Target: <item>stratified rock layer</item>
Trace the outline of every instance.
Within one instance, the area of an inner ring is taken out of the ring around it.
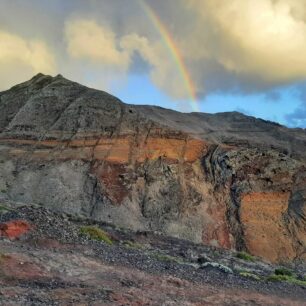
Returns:
[[[196,113],[185,114],[150,106],[137,106],[127,105],[107,93],[87,88],[60,76],[52,77],[39,74],[32,79],[0,94],[0,184],[1,196],[16,201],[39,204],[55,210],[107,222],[135,230],[152,230],[206,244],[227,248],[244,250],[272,261],[285,261],[305,257],[306,233],[306,172],[305,168],[306,148],[306,133],[302,130],[292,130],[276,124],[235,113],[226,113],[214,115]]]

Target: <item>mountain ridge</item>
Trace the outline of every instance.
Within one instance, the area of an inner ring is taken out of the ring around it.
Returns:
[[[273,262],[305,258],[306,232],[306,164],[306,133],[235,112],[215,114],[193,113],[187,114],[157,107],[125,104],[117,98],[105,92],[89,88],[66,79],[60,75],[54,77],[38,74],[28,81],[0,93],[0,188],[5,199],[42,205],[59,212],[68,213],[136,230],[148,230],[228,249],[244,250]]]
[[[287,154],[293,154],[295,158],[304,158],[306,150],[306,135],[303,130],[297,129],[291,129],[273,122],[268,121],[245,115],[238,112],[230,112],[213,114],[201,113],[182,113],[168,109],[165,109],[154,106],[148,106],[125,104],[119,99],[105,92],[88,88],[75,82],[70,81],[59,75],[54,77],[38,74],[28,81],[18,85],[17,88],[28,85],[36,90],[34,85],[46,85],[50,87],[52,83],[58,86],[60,82],[67,85],[82,88],[83,91],[91,91],[105,96],[103,97],[122,104],[123,109],[129,107],[143,116],[147,119],[149,119],[162,126],[166,125],[171,129],[178,130],[190,134],[194,137],[202,139],[209,142],[224,143],[243,142],[243,145],[250,145],[271,147]],[[3,109],[2,114],[7,113]],[[259,134],[265,134],[265,138]],[[33,111],[29,108],[28,112]],[[42,90],[43,86],[38,89]],[[4,93],[10,92],[6,90]],[[4,129],[1,125],[0,129]]]

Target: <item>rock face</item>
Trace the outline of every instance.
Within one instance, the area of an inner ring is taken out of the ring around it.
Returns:
[[[127,105],[107,93],[91,89],[70,81],[61,76],[53,77],[40,74],[30,80],[0,94],[0,186],[1,196],[11,200],[42,205],[54,210],[110,223],[135,230],[149,230],[223,248],[242,250],[275,262],[306,258],[306,131],[299,129],[289,129],[276,124],[235,113],[223,113],[214,115],[197,113],[185,114],[156,107]]]

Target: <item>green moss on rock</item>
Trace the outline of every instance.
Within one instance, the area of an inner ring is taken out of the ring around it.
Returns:
[[[236,254],[236,257],[243,260],[247,261],[251,261],[251,262],[255,261],[254,257],[251,255],[245,252],[240,252]]]
[[[106,232],[99,228],[95,226],[84,226],[80,228],[80,233],[87,236],[88,237],[93,240],[102,241],[110,245],[114,244],[113,243],[112,239],[110,237]]]

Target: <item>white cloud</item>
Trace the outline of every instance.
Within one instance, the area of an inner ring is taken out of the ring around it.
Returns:
[[[193,34],[199,43],[196,47],[201,51],[200,44],[204,45],[203,52],[203,58],[212,58],[221,65],[227,71],[243,76],[247,76],[251,78],[257,78],[272,85],[295,81],[306,77],[306,37],[305,6],[298,0],[228,0],[189,0],[189,4],[197,13],[197,28]],[[201,58],[197,52],[197,59]],[[189,55],[192,56],[192,50]]]
[[[155,85],[172,96],[172,97],[177,99],[188,98],[189,96],[185,86],[184,81],[178,70],[178,69],[168,50],[160,41],[154,42],[150,41],[145,37],[141,37],[136,34],[132,34],[126,36],[121,39],[120,46],[125,50],[131,54],[134,52],[138,52],[141,57],[149,64],[150,68],[150,76]]]
[[[4,89],[15,84],[33,76],[33,74],[40,72],[45,73],[54,73],[56,69],[55,59],[45,43],[39,40],[27,40],[17,35],[4,31],[0,31],[0,88]]]
[[[170,56],[168,50],[158,41],[149,40],[148,38],[134,33],[122,36],[116,36],[114,32],[109,28],[98,23],[94,20],[90,19],[76,19],[66,22],[65,33],[67,44],[67,49],[69,56],[76,60],[84,60],[96,65],[113,69],[107,73],[112,73],[119,70],[121,74],[127,73],[132,63],[133,55],[136,51],[150,67],[150,75],[153,82],[160,88],[177,98],[187,97],[187,93],[181,78],[175,66],[175,63]]]
[[[128,67],[130,63],[130,57],[128,53],[119,50],[117,44],[117,39],[115,34],[112,30],[98,24],[95,20],[85,19],[79,19],[77,20],[71,20],[66,23],[65,32],[67,43],[67,50],[70,56],[75,59],[86,59],[92,62],[114,67],[115,68],[125,71]]]

